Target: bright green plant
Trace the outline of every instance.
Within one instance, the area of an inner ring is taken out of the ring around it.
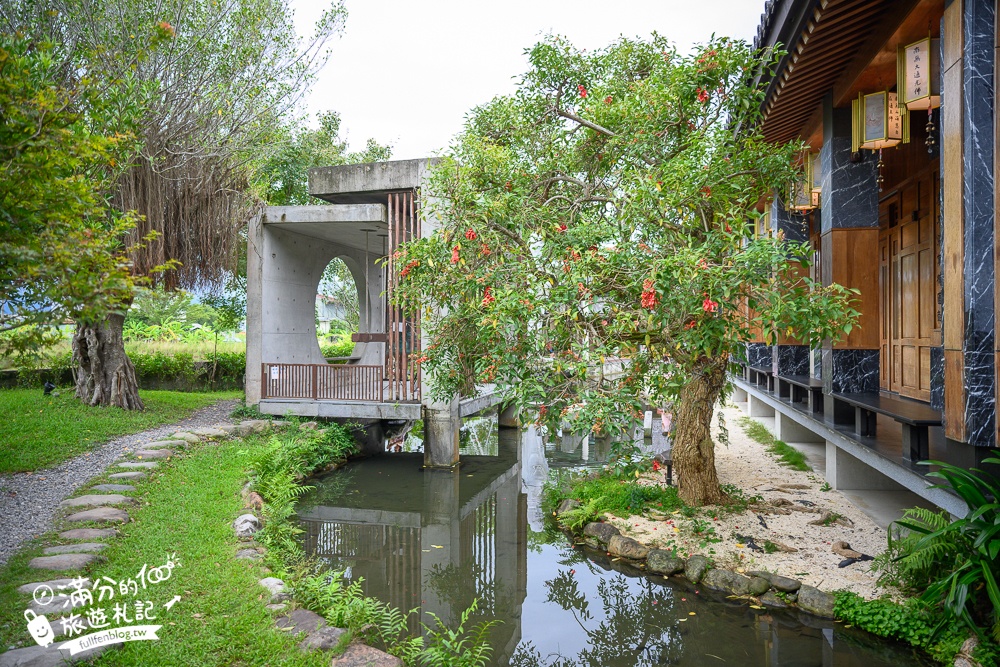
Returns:
[[[929,475],[946,481],[937,488],[947,488],[962,498],[968,509],[966,516],[953,521],[944,513],[937,513],[917,508],[908,510],[896,525],[908,532],[904,535],[889,533],[889,552],[894,555],[891,560],[881,559],[878,564],[889,575],[922,592],[921,598],[928,603],[942,607],[947,615],[941,626],[956,621],[982,636],[985,627],[996,641],[1000,641],[1000,589],[997,584],[1000,549],[1000,478],[975,467],[969,470],[938,461],[928,461],[941,468]],[[984,458],[985,463],[1000,464],[1000,457]]]
[[[660,36],[645,40],[621,39],[604,49],[584,51],[552,36],[529,51],[530,68],[515,93],[474,110],[450,155],[433,171],[430,202],[443,225],[431,238],[416,240],[391,261],[401,280],[396,296],[403,307],[434,306],[425,319],[431,342],[419,359],[440,396],[474,393],[476,384],[493,383],[522,409],[552,427],[567,423],[574,432],[618,433],[636,422],[645,405],[675,405],[673,458],[682,499],[693,505],[722,502],[710,429],[715,405],[726,390],[729,359],[741,356],[754,331],[793,333],[811,344],[849,331],[858,313],[850,305],[850,290],[817,284],[800,272],[812,255],[808,245],[761,233],[758,205],[798,177],[792,163],[802,144],[775,145],[763,140],[759,115],[768,76],[779,54],[758,52],[741,42],[719,37],[685,55]],[[626,359],[623,373],[606,374],[607,365]],[[763,73],[757,86],[749,72]]]
[[[485,667],[493,650],[488,641],[489,629],[500,622],[496,620],[481,622],[467,629],[471,615],[477,610],[478,602],[474,599],[469,608],[462,612],[459,625],[456,629],[450,629],[436,614],[430,613],[435,622],[433,628],[422,623],[425,632],[424,645],[416,656],[409,652],[403,659],[409,658],[410,662],[426,667]]]
[[[915,599],[899,604],[887,599],[866,600],[857,594],[846,591],[838,591],[835,595],[834,613],[838,619],[881,637],[903,641],[926,651],[939,661],[951,664],[965,637],[961,629],[954,626],[947,626],[942,634],[936,631],[941,619]]]

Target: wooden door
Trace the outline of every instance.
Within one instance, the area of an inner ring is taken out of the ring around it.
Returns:
[[[937,241],[935,231],[937,203],[937,179],[934,173],[926,173],[900,190],[898,224],[891,225],[884,235],[880,250],[883,305],[883,362],[882,387],[901,395],[925,401],[930,401],[930,350],[936,329],[936,277]]]

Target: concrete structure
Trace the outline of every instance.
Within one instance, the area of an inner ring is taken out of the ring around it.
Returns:
[[[971,468],[998,451],[996,408],[1000,370],[995,318],[1000,291],[994,257],[998,256],[995,176],[997,164],[996,99],[998,25],[995,0],[769,0],[754,45],[764,50],[779,45],[786,53],[765,85],[761,130],[769,141],[803,140],[810,148],[806,161],[818,170],[813,210],[793,210],[785,193],[776,193],[757,233],[810,244],[814,252],[810,276],[821,285],[838,284],[858,290],[859,323],[843,339],[814,350],[785,335],[769,344],[762,332],[747,348],[744,376],[734,379],[737,400],[746,400],[749,415],[774,420],[779,439],[825,443],[826,479],[837,489],[908,490],[953,513],[964,513],[964,505],[952,495],[930,488],[926,458]],[[875,141],[881,115],[864,106],[863,123],[855,120],[853,105],[880,91],[898,97],[909,128],[898,145],[877,151],[865,148],[865,138]],[[907,48],[928,37],[940,40],[922,45],[916,56],[924,71],[920,85],[941,95],[917,104],[897,77],[897,64]]]
[[[420,213],[420,192],[433,161],[424,159],[313,169],[310,173],[310,194],[327,201],[327,205],[266,208],[250,225],[248,233],[247,334],[246,400],[266,413],[367,420],[425,420],[425,463],[432,467],[449,467],[458,463],[460,419],[492,407],[498,401],[488,387],[477,397],[439,402],[429,401],[425,378],[414,361],[423,345],[419,320],[390,304],[396,277],[392,254],[403,242],[434,232],[435,221]],[[316,290],[326,266],[336,257],[344,261],[354,278],[359,292],[360,322],[354,350],[345,364],[326,364],[317,341],[315,305]]]

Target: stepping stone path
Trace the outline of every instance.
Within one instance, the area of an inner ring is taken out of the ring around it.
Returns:
[[[69,578],[57,579],[31,583],[22,585],[17,588],[17,592],[26,595],[33,595],[35,589],[42,586],[46,586],[54,592],[58,591],[60,586],[68,586],[74,580]],[[90,579],[84,579],[85,587],[89,588],[92,585]]]
[[[73,522],[116,522],[127,523],[129,520],[129,516],[124,510],[108,507],[103,507],[75,513],[65,518],[66,521]]]
[[[146,459],[166,459],[173,456],[175,452],[169,449],[142,449],[134,452],[134,455],[139,458]]]
[[[66,545],[50,547],[43,549],[43,553],[47,555],[52,555],[78,553],[96,553],[106,548],[109,545],[102,543],[77,543],[79,544]]]
[[[65,531],[58,534],[61,539],[69,539],[73,540],[78,539],[90,540],[94,539],[111,538],[117,536],[117,531],[113,529],[78,528]]]
[[[148,476],[146,473],[135,471],[130,472],[115,473],[110,475],[109,474],[109,478],[114,479],[139,480],[144,479]]]
[[[110,506],[137,502],[134,498],[119,493],[137,490],[131,484],[110,483],[96,485],[90,488],[91,493],[62,501],[60,506],[88,508],[65,517],[66,522],[126,523],[131,519],[125,510]],[[175,455],[175,451],[208,438],[221,438],[269,429],[272,425],[266,419],[239,425],[223,424],[217,427],[176,432],[167,439],[152,441],[132,454],[144,459],[166,459]],[[81,569],[105,559],[97,553],[108,547],[105,543],[92,541],[44,548],[43,555],[30,560],[28,567],[38,570],[68,571]],[[46,647],[31,646],[0,653],[0,667],[52,667],[94,658],[112,645],[99,646],[72,656],[58,648],[59,642],[55,642]],[[33,597],[36,589],[45,586],[52,595],[44,606],[34,599],[25,605],[38,615],[48,615],[55,638],[64,635],[65,631],[57,618],[71,609],[62,605],[70,599],[64,591],[75,579],[63,578],[25,584],[16,589],[20,594]],[[345,631],[327,626],[324,620],[314,614],[320,621],[302,643],[302,648],[333,648]],[[130,461],[116,464],[127,471],[108,475],[111,480],[143,480],[159,465],[152,461]],[[75,528],[59,532],[59,538],[67,540],[95,540],[116,537],[117,531],[112,528]],[[272,603],[287,599],[283,582],[273,577],[262,581],[272,594]],[[239,552],[241,558],[259,558],[260,554],[251,548]],[[286,604],[273,604],[268,607],[277,611],[286,609]],[[90,579],[81,579],[84,587],[91,587]],[[253,520],[259,529],[259,521],[251,515]]]
[[[227,432],[217,428],[207,427],[203,428],[192,429],[191,433],[197,436],[208,437],[208,438],[227,437]]]
[[[37,557],[29,561],[28,567],[35,569],[56,570],[56,571],[81,569],[93,563],[103,561],[102,557],[98,555],[90,553],[78,553],[74,554],[65,554]]]
[[[161,441],[156,441],[143,445],[143,449],[156,449],[176,447],[177,448],[185,448],[189,443],[183,440],[159,440]]]
[[[102,495],[92,494],[67,499],[62,501],[60,505],[66,507],[97,507],[109,505],[132,503],[136,502],[134,498],[118,494],[108,494]]]

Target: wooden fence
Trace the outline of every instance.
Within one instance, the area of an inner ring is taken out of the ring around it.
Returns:
[[[301,399],[382,402],[384,398],[383,365],[283,364],[265,362],[262,366],[261,398]]]

